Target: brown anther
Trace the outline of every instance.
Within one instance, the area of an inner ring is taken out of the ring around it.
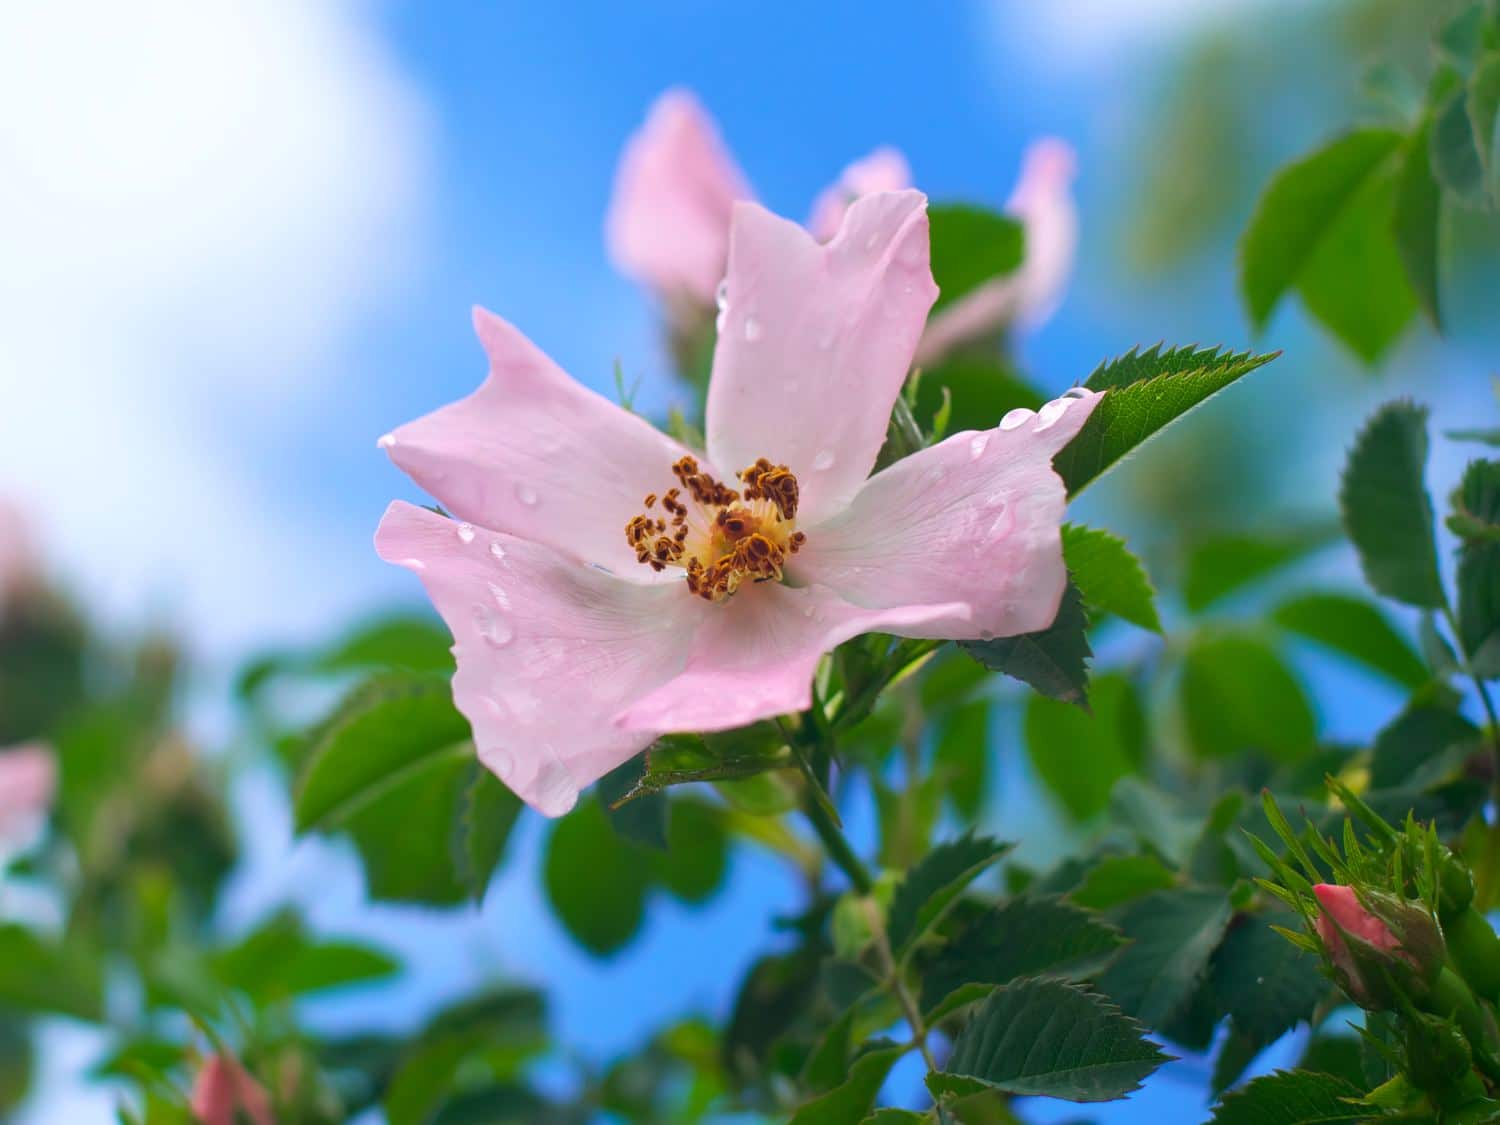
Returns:
[[[739,474],[746,485],[744,492],[745,499],[766,499],[775,505],[782,519],[789,520],[795,517],[799,503],[800,489],[797,479],[785,465],[773,465],[767,458],[761,458]]]
[[[657,500],[657,495],[654,493],[648,493],[643,502],[645,508],[649,509],[653,507]]]

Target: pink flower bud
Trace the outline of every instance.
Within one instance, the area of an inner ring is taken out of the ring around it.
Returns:
[[[190,1107],[194,1115],[205,1125],[235,1125],[244,1118],[256,1125],[276,1125],[267,1091],[229,1054],[216,1054],[207,1059],[198,1073],[192,1089]]]
[[[1413,995],[1425,994],[1441,967],[1444,955],[1442,935],[1433,919],[1419,904],[1377,892],[1366,892],[1364,900],[1349,886],[1321,884],[1312,888],[1322,910],[1314,925],[1342,987],[1357,1003],[1369,1010],[1383,1010],[1393,1006],[1393,986]]]
[[[55,759],[50,749],[40,744],[24,744],[0,752],[0,846],[24,842],[40,825],[45,818],[54,800],[57,782],[57,773]]]

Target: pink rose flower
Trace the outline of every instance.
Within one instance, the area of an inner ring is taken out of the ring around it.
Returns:
[[[656,100],[642,129],[629,140],[618,169],[606,226],[606,242],[619,270],[657,292],[670,306],[712,307],[728,254],[729,219],[734,203],[755,198],[744,176],[728,152],[710,115],[689,91],[674,88]],[[1066,288],[1076,252],[1078,220],[1071,189],[1077,159],[1067,142],[1048,137],[1031,144],[1005,210],[1025,224],[1026,260],[1017,272],[980,288],[935,316],[917,354],[919,364],[933,364],[948,351],[1011,326],[1034,329],[1053,314]],[[906,158],[894,148],[882,147],[850,165],[816,200],[807,227],[821,242],[833,237],[850,202],[864,195],[907,188],[914,182]]]
[[[236,1125],[243,1120],[256,1125],[275,1125],[270,1098],[265,1088],[252,1077],[235,1058],[227,1054],[215,1054],[206,1059],[194,1082],[190,1098],[190,1110],[205,1125]]]
[[[813,673],[822,654],[855,635],[872,631],[942,639],[978,639],[1040,630],[1053,621],[1066,582],[1059,533],[1066,493],[1050,462],[1083,424],[1100,396],[1078,388],[1037,411],[1013,410],[994,430],[960,433],[870,476],[936,290],[930,271],[925,197],[910,190],[862,197],[827,244],[753,203],[737,203],[731,227],[725,295],[706,406],[706,451],[692,451],[571,379],[511,325],[482,310],[474,318],[491,366],[477,392],[381,439],[391,458],[456,518],[397,501],[387,510],[375,540],[380,557],[416,571],[456,639],[455,703],[471,722],[480,759],[521,797],[548,816],[567,812],[583,788],[667,732],[723,730],[810,706]]]
[[[42,825],[52,805],[57,787],[57,770],[53,752],[43,745],[31,743],[0,751],[0,845],[23,843]]]

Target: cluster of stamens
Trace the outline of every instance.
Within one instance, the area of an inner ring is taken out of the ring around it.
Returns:
[[[783,465],[775,465],[763,457],[739,474],[743,490],[731,489],[700,468],[695,458],[686,455],[671,467],[678,484],[659,497],[651,493],[643,499],[645,511],[630,520],[624,532],[639,561],[659,572],[670,566],[683,567],[690,592],[713,602],[732,594],[743,580],[780,580],[786,558],[800,549],[807,536],[794,528],[800,490],[796,477]],[[659,502],[662,514],[653,514]]]

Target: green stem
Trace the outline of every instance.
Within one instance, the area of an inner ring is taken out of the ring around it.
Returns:
[[[913,1034],[913,1042],[919,1050],[929,1071],[937,1071],[937,1066],[927,1041],[928,1030],[922,1018],[918,1004],[908,988],[901,969],[894,956],[880,908],[867,899],[864,905],[876,948],[881,958],[888,987],[901,1007]]]
[[[868,870],[857,856],[839,828],[816,798],[810,795],[804,803],[803,810],[831,860],[844,872],[853,887],[861,894],[868,894],[873,890],[874,882]]]
[[[1454,612],[1445,598],[1443,608],[1444,615],[1458,650],[1464,653],[1465,668],[1476,690],[1487,718],[1489,727],[1489,742],[1492,765],[1492,792],[1496,805],[1500,810],[1500,717],[1481,677],[1470,668],[1470,656],[1466,651]]]

